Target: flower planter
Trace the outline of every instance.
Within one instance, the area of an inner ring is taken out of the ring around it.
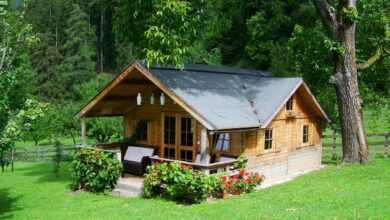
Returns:
[[[229,197],[229,193],[227,192],[223,192],[222,195],[222,199],[227,199]]]
[[[231,193],[234,195],[240,195],[241,193],[241,191],[239,190],[235,190]]]

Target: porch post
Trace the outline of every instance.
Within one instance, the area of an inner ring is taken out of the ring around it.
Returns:
[[[200,162],[204,164],[208,164],[210,159],[209,150],[209,144],[207,130],[204,128],[203,127],[201,131],[200,144]]]
[[[85,118],[80,118],[81,128],[81,134],[82,146],[86,146],[87,145],[87,141],[86,128]]]

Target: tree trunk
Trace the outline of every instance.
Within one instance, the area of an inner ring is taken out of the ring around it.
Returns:
[[[362,117],[361,100],[359,92],[357,74],[357,68],[355,54],[355,24],[349,25],[344,24],[340,31],[340,41],[344,48],[344,54],[337,56],[335,72],[334,73],[331,81],[334,83],[338,99],[339,113],[341,121],[342,142],[343,150],[343,161],[347,163],[352,163],[356,162],[365,163],[368,159],[368,151]]]
[[[104,19],[105,9],[102,5],[101,7],[100,12],[100,27],[99,46],[100,50],[99,51],[99,71],[101,74],[104,70]]]
[[[342,143],[343,151],[343,161],[346,163],[364,163],[368,161],[368,148],[363,123],[360,95],[358,85],[355,44],[355,33],[356,25],[354,21],[348,20],[345,16],[343,9],[356,9],[356,0],[339,0],[338,11],[336,12],[334,8],[325,0],[315,0],[314,3],[321,16],[323,23],[329,29],[331,39],[343,48],[343,53],[335,52],[335,58],[334,71],[330,81],[335,87],[337,96],[339,114],[341,122]]]

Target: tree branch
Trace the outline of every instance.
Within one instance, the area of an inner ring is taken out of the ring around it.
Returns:
[[[337,38],[339,25],[337,20],[337,16],[336,11],[329,3],[327,0],[313,0],[315,6],[320,15],[321,19],[323,23],[327,28],[330,32],[333,38]]]
[[[357,68],[361,70],[369,68],[372,65],[384,57],[386,53],[386,50],[381,46],[379,46],[376,51],[375,54],[368,59],[363,63],[357,64]]]
[[[5,62],[6,54],[6,48],[2,48],[4,49],[0,49],[0,52],[2,52],[0,60],[0,72],[2,70]]]

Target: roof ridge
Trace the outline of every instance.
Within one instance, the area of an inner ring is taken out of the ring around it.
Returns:
[[[222,65],[218,65],[198,64],[187,64],[191,66],[186,66],[182,69],[171,66],[155,66],[148,68],[152,70],[154,69],[165,70],[181,71],[196,72],[215,73],[219,73],[233,75],[241,75],[256,76],[265,77],[270,76],[264,71],[251,69],[247,69]],[[210,67],[215,69],[206,69],[206,67]],[[199,65],[199,68],[196,68],[195,65]],[[225,68],[225,70],[224,70],[220,68]],[[230,71],[228,70],[226,69],[230,69]],[[203,69],[199,69],[202,68],[203,66]]]

